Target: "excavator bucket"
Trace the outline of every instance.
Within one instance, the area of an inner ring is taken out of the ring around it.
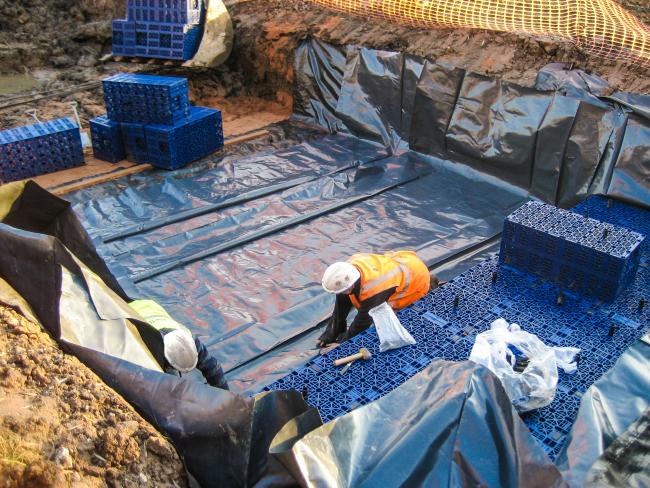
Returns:
[[[233,42],[233,27],[231,19],[226,7],[222,0],[205,0],[206,4],[205,20],[202,40],[196,53],[192,59],[184,63],[182,66],[196,68],[208,68],[215,67],[225,62],[231,53]]]

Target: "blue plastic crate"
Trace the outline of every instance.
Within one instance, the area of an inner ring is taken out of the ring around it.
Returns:
[[[641,255],[640,249],[645,236],[628,229],[603,222],[538,202],[528,202],[505,219],[500,254],[500,262],[541,277],[565,288],[606,301],[613,301],[634,279]]]
[[[69,119],[65,118],[16,128],[0,132],[0,183],[10,182],[60,170],[83,165],[84,159],[80,135],[77,125]]]
[[[188,61],[194,56],[199,47],[203,32],[203,26],[205,22],[205,10],[203,0],[133,0],[128,2],[127,11],[127,19],[113,20],[113,54],[117,55],[145,57]]]
[[[115,122],[120,122],[144,124],[150,123],[172,125],[186,118],[189,114],[189,101],[188,82],[186,78],[131,74],[122,73],[103,80],[104,97],[108,117]]]
[[[94,156],[98,159],[114,163],[127,159],[124,146],[120,124],[109,119],[107,115],[103,115],[90,121],[90,125]]]
[[[126,155],[126,159],[132,162],[139,163],[149,163],[149,158],[144,124],[120,123],[122,138]]]
[[[223,137],[221,111],[203,107],[191,107],[188,118],[173,126],[158,125],[150,124],[145,127],[148,152],[148,162],[157,167],[168,169],[177,169],[205,156],[221,148],[224,142]]]

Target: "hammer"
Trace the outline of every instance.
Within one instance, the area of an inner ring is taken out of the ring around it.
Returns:
[[[334,366],[340,366],[347,363],[361,359],[365,360],[369,360],[372,356],[369,350],[365,348],[361,348],[358,353],[333,361]]]

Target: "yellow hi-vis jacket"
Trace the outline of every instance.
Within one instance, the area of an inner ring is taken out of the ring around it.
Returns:
[[[152,300],[143,299],[130,302],[129,306],[138,313],[140,317],[155,329],[159,331],[169,331],[181,329],[187,330],[187,328],[173,319],[162,306]]]
[[[360,308],[360,303],[371,297],[396,286],[396,291],[389,298],[387,303],[395,310],[399,310],[415,302],[428,293],[430,286],[430,276],[428,268],[417,256],[415,252],[409,251],[397,251],[381,255],[377,254],[355,254],[348,261],[360,271],[361,276],[360,291],[358,299],[353,293],[349,297],[356,308]]]

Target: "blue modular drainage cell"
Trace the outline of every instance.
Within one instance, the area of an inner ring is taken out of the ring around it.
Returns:
[[[168,169],[176,169],[184,166],[191,162],[208,155],[222,147],[224,143],[221,112],[217,110],[203,107],[191,107],[189,115],[185,120],[172,126],[158,125],[146,125],[145,130],[148,154],[148,162],[157,167]]]
[[[123,73],[103,79],[104,98],[108,116],[112,121],[121,122],[148,124],[146,123],[173,125],[189,115],[189,99],[188,82],[186,78],[145,75]]]
[[[114,22],[113,41],[113,55],[152,57],[163,59],[190,60],[198,49],[202,36],[202,27],[197,25],[155,23],[151,22],[143,23],[134,23],[134,29],[131,34],[130,27],[124,27],[123,24],[131,24],[131,21],[122,21],[119,25]]]
[[[530,201],[505,219],[500,255],[501,262],[541,277],[563,287],[606,301],[612,301],[634,279],[640,258],[640,246],[644,238],[641,234],[625,228],[600,221],[538,202]]]
[[[648,300],[650,292],[649,246],[642,246],[640,253],[641,264],[634,280],[613,303],[602,303],[565,290],[558,306],[558,287],[538,277],[498,263],[498,257],[483,261],[398,314],[401,322],[417,341],[415,345],[379,354],[379,341],[373,327],[341,345],[329,353],[311,360],[306,366],[267,386],[265,390],[295,389],[306,392],[308,403],[319,408],[324,421],[329,421],[361,405],[371,402],[396,388],[436,359],[465,360],[469,357],[476,335],[488,329],[492,321],[500,317],[519,324],[547,344],[577,347],[583,351],[577,372],[571,376],[561,372],[555,398],[550,405],[522,416],[523,420],[551,458],[555,459],[564,444],[577,415],[581,397],[592,384],[611,368],[622,353],[650,329],[650,306],[638,306],[642,299]],[[605,199],[592,198],[573,210],[578,213],[588,211],[591,216],[617,226],[630,225],[631,229],[644,235],[650,231],[650,212],[618,202],[608,208]],[[332,365],[333,360],[358,352],[360,347],[367,347],[373,355],[369,361],[356,361],[344,375],[339,374],[341,369]]]
[[[121,123],[121,133],[127,160],[137,163],[148,163],[149,161],[145,131],[145,127],[143,124]]]
[[[109,119],[105,114],[90,121],[90,125],[93,149],[94,156],[98,159],[114,163],[124,160],[126,157],[121,131],[120,124]]]
[[[113,55],[136,56],[180,60],[188,60],[192,58],[198,49],[202,37],[204,18],[203,0],[130,0],[127,9],[128,19],[113,20]]]
[[[10,182],[60,170],[83,165],[84,161],[83,151],[78,126],[69,119],[66,118],[0,131],[0,183]]]

